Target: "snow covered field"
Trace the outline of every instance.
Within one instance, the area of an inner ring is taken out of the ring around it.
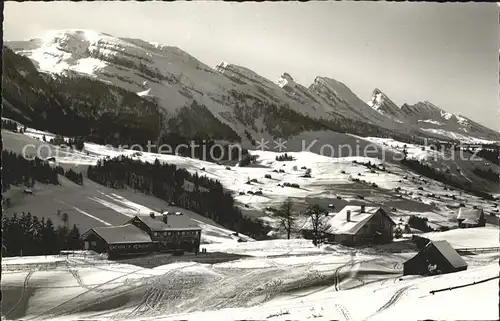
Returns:
[[[484,256],[481,265],[470,265],[467,271],[430,277],[402,276],[402,263],[413,254],[369,254],[334,246],[313,250],[312,246],[301,240],[281,240],[241,243],[234,247],[243,253],[259,255],[230,262],[209,265],[189,262],[174,263],[151,269],[82,257],[69,257],[67,261],[58,257],[36,258],[9,258],[9,271],[2,272],[2,285],[4,293],[3,310],[8,319],[39,320],[240,320],[304,320],[312,318],[318,320],[369,320],[478,319],[485,320],[498,319],[497,299],[498,279],[466,287],[430,294],[430,291],[462,285],[498,276],[497,255]],[[361,306],[358,298],[365,298]],[[468,309],[471,304],[475,309]]]
[[[443,232],[433,232],[420,235],[434,241],[445,240],[449,242],[454,248],[477,248],[496,247],[500,247],[499,239],[500,235],[500,229],[496,226],[485,226],[487,227],[462,229],[456,229]]]

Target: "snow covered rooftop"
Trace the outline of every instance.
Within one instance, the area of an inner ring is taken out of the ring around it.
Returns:
[[[383,210],[379,207],[367,207],[365,206],[363,211],[361,206],[353,206],[345,206],[339,213],[330,213],[323,218],[323,224],[327,226],[326,232],[333,234],[356,234],[365,224],[372,217],[380,210]],[[311,229],[312,227],[311,220],[307,220],[302,229]],[[348,218],[348,212],[350,217]],[[392,221],[392,219],[388,218]]]
[[[173,214],[171,215],[167,215],[167,222],[165,223],[161,217],[157,217],[153,218],[149,216],[135,216],[150,228],[151,230],[156,231],[184,230],[201,230],[201,228],[190,218],[186,215],[179,215]]]
[[[480,218],[482,213],[483,213],[483,210],[478,208],[465,208],[461,207],[458,214],[457,219],[460,220],[464,220],[464,223],[470,223],[475,224],[479,223]]]
[[[102,227],[97,227],[90,230],[82,235],[82,238],[91,231],[93,231],[105,240],[109,244],[132,243],[150,243],[151,239],[149,235],[145,232],[135,226],[131,224],[127,224],[122,226]]]

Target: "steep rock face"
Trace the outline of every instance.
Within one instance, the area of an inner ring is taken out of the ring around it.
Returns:
[[[344,117],[360,120],[364,120],[368,123],[375,124],[384,127],[384,128],[395,129],[399,128],[398,124],[384,116],[376,112],[350,90],[345,84],[333,79],[325,77],[316,77],[313,83],[309,88],[309,90],[319,96],[323,102],[331,108],[333,112]]]
[[[430,119],[446,121],[450,120],[453,116],[452,114],[445,111],[428,101],[420,102],[413,105],[404,104],[401,108],[401,110],[405,115],[405,116],[409,118]]]
[[[405,119],[404,115],[398,106],[386,95],[378,88],[373,91],[371,102],[369,100],[368,105],[383,115],[396,120],[401,121]]]

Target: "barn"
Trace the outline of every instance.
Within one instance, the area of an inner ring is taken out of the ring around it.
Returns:
[[[387,243],[393,241],[393,229],[396,224],[390,217],[382,207],[367,207],[362,205],[360,206],[345,206],[339,213],[330,213],[323,218],[322,227],[323,233],[327,241],[347,245],[359,245],[375,243]],[[303,227],[304,235],[308,235],[311,230],[312,224],[309,219]]]
[[[168,213],[158,216],[153,213],[149,216],[135,216],[125,224],[131,224],[146,232],[150,237],[153,243],[155,250],[161,252],[189,252],[198,253],[201,239],[201,228],[190,218],[181,212],[175,213]]]
[[[132,255],[150,253],[154,250],[151,238],[148,234],[135,226],[131,224],[126,224],[121,226],[101,227],[92,228],[80,236],[84,243],[84,248],[99,253],[108,253],[108,257],[111,258],[126,255]]]
[[[447,241],[441,240],[443,241],[431,241],[416,255],[404,263],[403,275],[428,275],[450,273],[465,270],[467,269],[467,264],[451,245]]]
[[[485,220],[484,213],[483,209],[477,208],[470,208],[460,207],[457,217],[458,225],[459,228],[478,227],[485,227]]]

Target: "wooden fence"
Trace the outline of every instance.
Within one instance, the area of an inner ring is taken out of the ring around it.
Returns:
[[[496,277],[491,277],[486,279],[467,284],[451,287],[435,290],[430,291],[431,295],[432,294],[439,292],[447,291],[455,289],[461,288],[478,284],[490,281],[495,279],[500,278],[500,276],[494,276]]]
[[[462,253],[479,252],[496,252],[500,251],[500,247],[484,247],[482,248],[457,248],[455,249],[458,253]]]

